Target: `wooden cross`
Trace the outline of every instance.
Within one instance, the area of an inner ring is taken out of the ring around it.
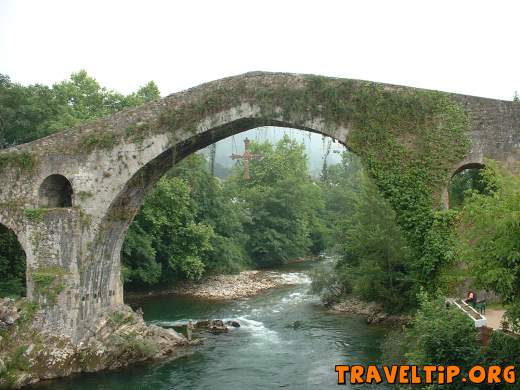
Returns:
[[[243,160],[244,170],[244,175],[243,173],[244,180],[250,180],[249,167],[249,161],[252,160],[260,160],[264,157],[258,154],[253,154],[249,152],[249,150],[250,140],[246,137],[244,141],[244,154],[242,155],[232,154],[230,157],[234,160],[239,160],[239,159]]]

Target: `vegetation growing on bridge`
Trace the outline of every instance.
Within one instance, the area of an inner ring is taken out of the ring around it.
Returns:
[[[0,172],[7,168],[17,168],[24,172],[30,172],[34,168],[36,161],[35,157],[31,154],[27,152],[8,151],[6,152],[0,153]]]
[[[46,214],[51,210],[47,208],[26,208],[25,210],[24,208],[24,213],[25,217],[31,221],[36,222],[41,222]]]
[[[32,280],[34,284],[34,291],[39,295],[46,298],[48,305],[53,305],[56,301],[57,296],[62,292],[65,287],[64,277],[67,275],[67,271],[61,267],[57,266],[48,266],[46,267],[40,267],[31,271]]]

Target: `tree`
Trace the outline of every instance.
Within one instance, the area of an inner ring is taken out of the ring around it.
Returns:
[[[412,341],[407,356],[413,364],[424,365],[458,365],[464,367],[468,367],[474,362],[478,352],[478,347],[476,343],[476,330],[472,320],[455,307],[446,307],[443,298],[430,298],[426,295],[422,295],[419,309],[416,314],[408,331],[408,335]]]
[[[250,221],[246,221],[244,227],[249,238],[246,248],[254,263],[259,266],[267,266],[284,263],[289,260],[309,254],[312,247],[315,251],[322,249],[320,231],[321,227],[317,220],[317,212],[324,206],[320,188],[310,177],[303,145],[285,137],[274,146],[268,143],[259,144],[254,142],[251,145],[251,152],[262,155],[264,159],[250,163],[251,180],[244,180],[241,169],[236,167],[229,181],[229,189],[237,194],[237,201],[243,203],[251,217]]]
[[[481,193],[485,193],[485,184],[480,173],[480,168],[469,168],[453,176],[448,187],[450,208],[458,208],[462,207],[466,193],[471,190],[475,190]]]
[[[11,82],[8,76],[0,74],[0,147],[7,147],[31,141],[48,135],[63,129],[79,125],[121,110],[128,107],[133,107],[156,99],[160,97],[158,88],[154,82],[150,82],[133,93],[126,96],[103,87],[85,71],[82,70],[71,75],[69,79],[55,84],[50,88],[39,84],[26,86]]]
[[[410,307],[414,299],[414,291],[411,276],[411,254],[402,230],[397,224],[395,218],[395,213],[384,198],[380,195],[374,184],[365,175],[360,182],[361,190],[352,207],[356,210],[342,225],[347,227],[344,232],[343,258],[337,263],[337,268],[350,268],[350,277],[354,292],[364,300],[380,302],[388,312],[398,312]]]
[[[164,178],[160,180],[153,192],[145,200],[143,206],[131,225],[123,246],[123,255],[124,273],[128,288],[144,287],[171,283],[181,279],[199,279],[203,274],[237,272],[248,266],[248,257],[244,248],[247,236],[244,232],[243,223],[248,217],[241,204],[233,201],[234,197],[217,178],[212,177],[207,168],[207,163],[202,154],[195,154],[187,158],[170,170]]]
[[[49,87],[38,84],[26,87],[11,82],[8,76],[4,75],[0,75],[0,148],[9,147],[14,145],[31,141],[49,134],[49,131],[45,129],[44,123],[58,115],[58,110],[54,100],[54,93]]]
[[[459,233],[461,244],[460,258],[469,265],[476,282],[479,287],[496,292],[507,305],[520,305],[520,177],[510,172],[495,162],[489,161],[482,172],[488,195],[473,191],[465,202],[462,221]],[[512,306],[509,313],[518,313],[512,321],[520,321],[520,310]]]
[[[397,223],[395,213],[362,168],[359,158],[350,153],[344,152],[341,164],[327,167],[327,172],[322,177],[321,187],[325,201],[325,216],[328,226],[329,243],[342,243],[336,246],[336,251],[340,256],[331,270],[314,275],[313,282],[314,291],[321,294],[325,301],[331,302],[343,295],[353,293],[363,300],[380,302],[388,312],[399,312],[412,306],[415,300],[414,295],[413,272],[411,253],[403,232]]]
[[[212,176],[206,160],[202,154],[195,154],[190,156],[170,171],[169,175],[180,177],[188,183],[191,190],[191,196],[197,206],[194,219],[198,222],[206,224],[213,228],[214,234],[212,241],[212,249],[205,260],[207,272],[216,273],[231,273],[238,272],[249,265],[249,259],[244,247],[248,237],[244,230],[243,224],[252,220],[242,202],[235,201],[235,192],[220,180]]]
[[[152,193],[147,198],[142,208],[130,227],[123,248],[123,261],[125,265],[127,281],[135,285],[144,284],[169,283],[180,278],[187,279],[198,279],[203,275],[205,267],[204,258],[212,249],[211,240],[214,235],[212,227],[202,223],[197,223],[194,219],[196,205],[191,197],[188,185],[185,181],[177,177],[161,179]]]

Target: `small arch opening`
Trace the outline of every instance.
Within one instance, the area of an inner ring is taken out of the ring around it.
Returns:
[[[54,174],[47,177],[42,183],[39,190],[39,201],[41,207],[72,207],[72,202],[73,190],[70,181],[64,176],[58,174]]]
[[[12,230],[0,223],[0,297],[18,297],[26,295],[26,256],[24,251],[20,244],[16,235]]]
[[[466,197],[468,191],[473,190],[479,193],[486,193],[486,185],[483,179],[481,170],[484,168],[484,164],[475,163],[471,163],[463,166],[456,170],[450,181],[448,188],[449,200],[449,208],[459,208],[463,206],[465,195]]]

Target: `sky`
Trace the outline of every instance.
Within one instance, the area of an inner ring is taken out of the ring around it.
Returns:
[[[520,1],[438,0],[391,1],[305,0],[219,1],[160,1],[0,0],[0,72],[9,75],[12,81],[24,84],[41,83],[51,85],[69,77],[70,73],[83,69],[109,89],[129,94],[151,79],[158,84],[163,96],[212,80],[255,70],[315,74],[383,82],[509,100],[520,87]]]

